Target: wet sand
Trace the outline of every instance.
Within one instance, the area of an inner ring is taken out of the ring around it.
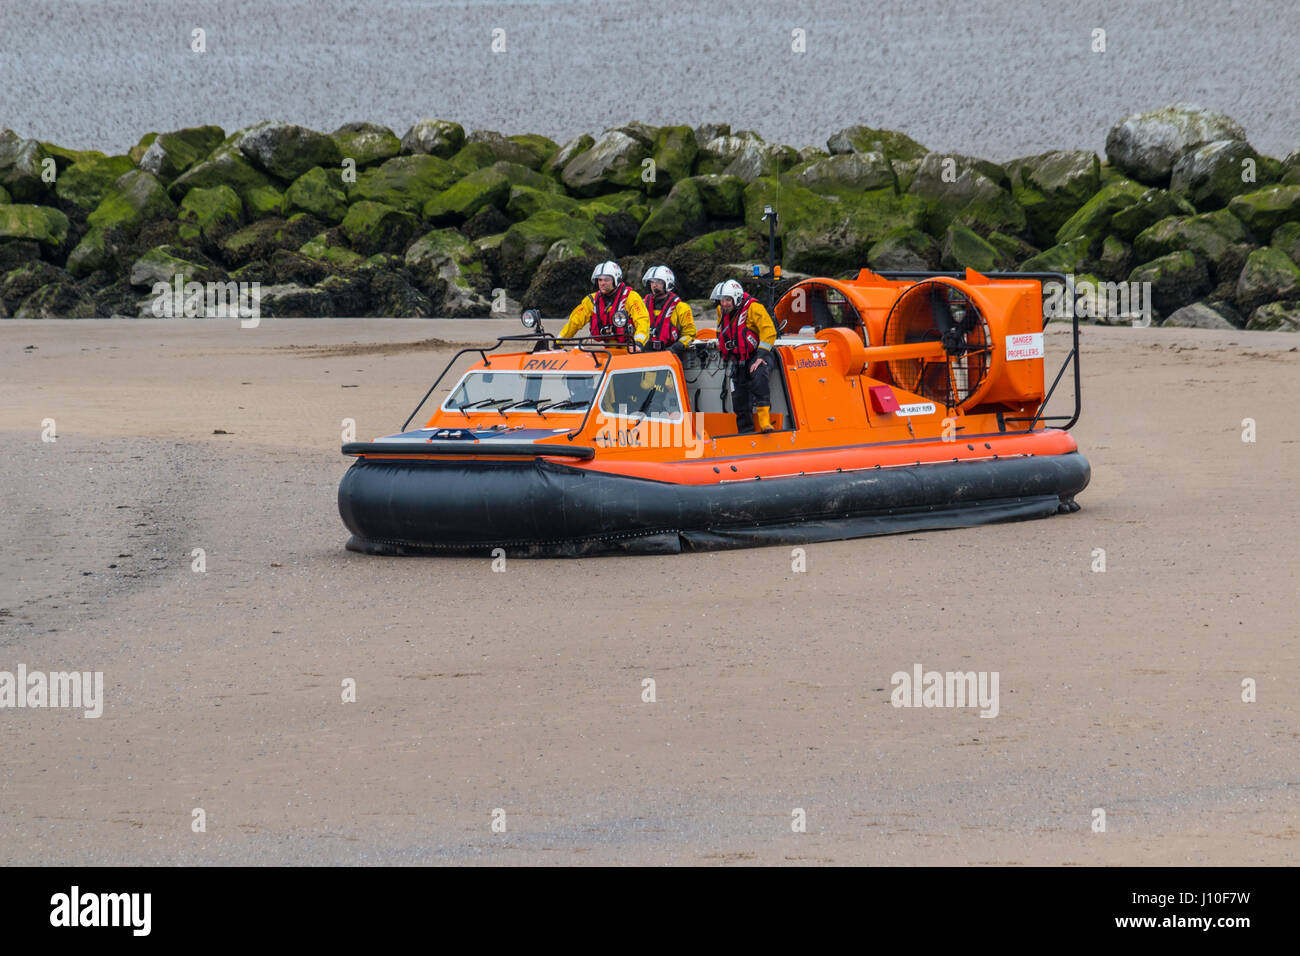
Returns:
[[[508,321],[266,321],[256,330],[221,321],[0,322],[0,536],[0,669],[103,671],[106,704],[99,720],[65,710],[0,709],[0,864],[460,863],[1297,864],[1300,767],[1296,606],[1300,545],[1294,478],[1300,471],[1300,337],[1285,334],[1085,328],[1083,416],[1075,434],[1094,471],[1079,514],[1026,523],[808,545],[806,573],[793,573],[789,547],[669,557],[512,561],[498,574],[485,559],[383,559],[347,553],[335,503],[342,419],[355,418],[360,438],[395,431],[443,365],[451,342],[483,342],[518,328]],[[892,708],[890,675],[919,663],[927,670],[998,671],[1001,711]],[[1258,702],[1241,702],[1242,678],[1257,681]],[[1107,832],[1092,833],[1093,808],[1105,808]],[[791,832],[793,809],[806,811],[807,833]],[[1245,417],[1256,419],[1257,442],[1240,440]],[[644,677],[656,680],[657,702],[642,703]],[[55,418],[57,442],[41,441],[44,418]],[[1092,572],[1095,548],[1106,549],[1107,572]],[[206,833],[192,832],[193,809],[206,811]],[[193,548],[205,550],[206,571],[191,571]],[[340,699],[347,678],[356,681],[356,703]],[[490,829],[496,808],[505,811],[506,832]],[[1049,329],[1049,350],[1061,351],[1063,331]]]

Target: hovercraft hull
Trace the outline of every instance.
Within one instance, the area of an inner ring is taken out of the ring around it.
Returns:
[[[790,545],[912,531],[956,528],[1041,517],[1078,509],[1072,498],[1089,484],[1090,466],[1081,453],[931,463],[710,484],[679,484],[595,470],[540,458],[513,460],[472,458],[444,459],[359,458],[346,473],[337,492],[341,517],[352,535],[348,549],[380,555],[438,554],[485,555],[500,547],[509,557],[573,557],[609,554],[662,554],[773,545]]]

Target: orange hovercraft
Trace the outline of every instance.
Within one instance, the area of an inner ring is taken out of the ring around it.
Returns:
[[[963,527],[1077,511],[1075,497],[1090,481],[1090,466],[1067,431],[1079,420],[1079,329],[1074,318],[1073,344],[1049,390],[1045,390],[1042,285],[1065,277],[1046,273],[876,273],[863,269],[854,278],[801,280],[782,296],[773,313],[778,329],[801,329],[776,339],[771,377],[771,432],[738,434],[727,373],[713,332],[705,329],[683,360],[670,351],[633,351],[597,338],[560,339],[545,332],[535,310],[523,314],[527,334],[501,337],[492,347],[464,349],[455,356],[396,435],[342,446],[356,460],[341,481],[337,500],[352,551],[388,555],[448,553],[549,557],[629,553],[664,553],[817,542],[878,534]],[[443,395],[424,427],[406,430],[461,357],[477,353],[478,359]],[[1074,413],[1047,417],[1044,407],[1070,365],[1074,380]]]

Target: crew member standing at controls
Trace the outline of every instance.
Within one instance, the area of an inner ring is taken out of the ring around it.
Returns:
[[[684,357],[697,336],[691,307],[677,296],[674,274],[665,264],[649,268],[643,277],[643,284],[649,288],[650,293],[645,300],[649,318],[650,346],[652,350],[670,349],[680,359]]]
[[[606,343],[625,346],[634,351],[645,347],[649,339],[649,319],[645,304],[640,294],[623,282],[623,272],[616,262],[606,261],[595,267],[591,278],[596,291],[586,297],[574,308],[560,334],[559,338],[572,338],[587,324],[591,335],[603,337]],[[619,311],[627,312],[629,323],[621,329],[614,324],[614,318]]]
[[[721,286],[718,310],[717,340],[721,357],[730,363],[730,375],[733,389],[732,398],[739,433],[755,431],[770,432],[774,430],[770,420],[770,394],[769,377],[774,359],[772,349],[777,337],[775,326],[765,307],[745,292],[738,281],[729,280]]]

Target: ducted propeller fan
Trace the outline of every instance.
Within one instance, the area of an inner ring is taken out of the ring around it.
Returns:
[[[958,408],[978,392],[989,371],[993,349],[988,323],[978,307],[961,288],[941,281],[926,280],[907,288],[895,302],[886,320],[883,345],[897,345],[936,341],[943,345],[944,357],[898,359],[887,364],[896,385],[950,408]]]

